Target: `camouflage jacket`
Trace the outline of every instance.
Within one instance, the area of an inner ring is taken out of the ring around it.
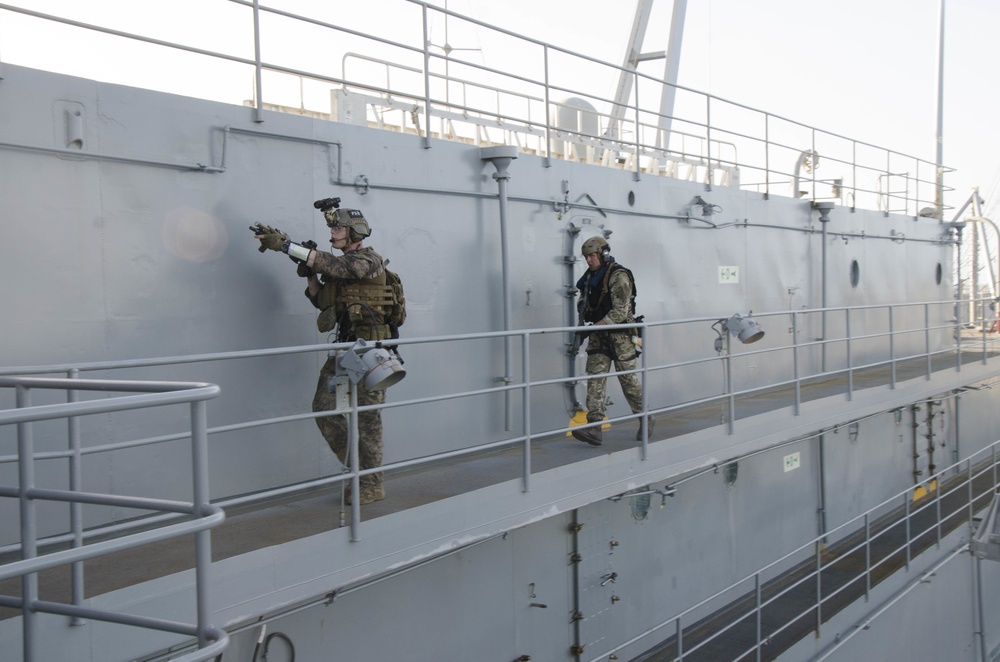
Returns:
[[[585,273],[578,283],[582,298],[580,303],[583,307],[584,319],[588,322],[595,323],[602,320],[607,324],[621,324],[634,321],[634,301],[635,293],[632,274],[629,270],[616,263],[612,262],[596,284],[592,284],[592,272]]]
[[[320,276],[324,284],[333,279],[348,281],[369,281],[379,284],[384,284],[384,259],[370,247],[364,247],[338,256],[326,252],[317,250],[312,268],[315,273]]]

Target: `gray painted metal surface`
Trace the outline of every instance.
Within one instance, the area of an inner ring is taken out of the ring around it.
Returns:
[[[651,366],[711,356],[712,320],[753,310],[774,346],[799,344],[798,361],[737,349],[729,375],[747,389],[819,372],[821,365],[862,365],[889,355],[883,333],[892,327],[921,329],[896,339],[897,355],[951,349],[955,328],[950,307],[842,308],[948,300],[952,293],[952,235],[935,219],[854,208],[841,198],[824,225],[811,204],[822,182],[811,181],[806,199],[711,183],[682,161],[600,166],[588,136],[561,134],[543,149],[524,149],[509,167],[506,211],[480,145],[370,127],[356,97],[337,89],[329,116],[311,117],[216,103],[35,71],[5,63],[0,88],[0,211],[8,235],[41,238],[53,256],[41,270],[33,251],[12,252],[4,258],[0,307],[5,311],[0,363],[6,375],[35,367],[316,345],[314,314],[284,257],[260,256],[246,226],[254,220],[276,225],[296,239],[324,240],[325,228],[311,201],[337,194],[372,221],[372,244],[404,278],[409,313],[403,337],[418,338],[513,329],[559,328],[574,320],[568,289],[583,267],[570,261],[586,237],[609,231],[614,254],[637,275],[640,311],[649,321],[697,319],[689,324],[652,326],[643,340]],[[915,483],[914,473],[966,457],[998,439],[996,390],[959,390],[995,381],[996,366],[972,364],[955,371],[804,403],[797,417],[787,407],[752,416],[730,434],[722,424],[639,448],[617,448],[535,475],[528,493],[519,478],[364,521],[359,542],[339,528],[217,561],[213,622],[235,630],[225,661],[252,656],[260,618],[295,642],[298,658],[509,660],[525,655],[544,660],[593,659]],[[510,371],[508,343],[496,337],[403,347],[408,375],[389,395],[398,401],[463,390],[485,392],[469,400],[385,411],[386,462],[395,462],[505,439],[508,414],[496,381]],[[207,381],[222,386],[208,422],[212,427],[305,413],[325,352],[315,351],[99,370],[100,377]],[[308,418],[273,426],[238,428],[211,437],[212,501],[340,472]],[[970,605],[974,588],[960,559],[942,566],[933,600],[909,597],[831,659],[858,659],[890,649],[916,660],[928,650],[952,659],[975,659]],[[86,489],[171,499],[191,491],[189,459],[170,443],[132,450],[124,467],[109,455],[94,455],[86,465]],[[178,638],[93,623],[72,628],[63,617],[42,616],[44,654],[67,662],[140,658],[183,642]],[[126,605],[170,619],[190,612],[193,572],[187,571],[87,598],[94,607]],[[719,362],[650,373],[646,387],[652,409],[718,394],[724,378]],[[181,433],[172,414],[153,411],[136,418],[108,416],[82,421],[84,446]],[[530,425],[535,431],[565,427],[574,407],[562,383],[532,393]],[[735,475],[705,473],[639,516],[623,492],[667,482],[760,451],[739,461]],[[558,378],[582,373],[582,357],[567,365],[564,332],[532,345],[531,370]],[[803,641],[784,658],[808,660],[872,609],[857,604],[814,641]],[[0,546],[18,541],[16,507],[0,501]],[[54,426],[35,435],[39,452],[65,451],[64,432]],[[2,649],[18,652],[18,619],[0,621]],[[59,462],[39,463],[38,482],[55,484],[66,477]],[[88,527],[130,518],[132,510],[85,514]],[[68,516],[54,510],[39,535],[64,532]],[[643,639],[621,650],[621,659],[642,654],[653,642]],[[935,622],[901,644],[898,628]],[[766,450],[827,428],[824,439]],[[0,455],[12,454],[10,428],[0,426]],[[1000,606],[988,590],[985,609],[993,626]],[[852,339],[819,348],[824,316],[829,338]],[[984,638],[992,649],[1000,640],[1000,628],[988,627]],[[0,485],[17,483],[9,464],[2,464]],[[995,569],[984,566],[984,581],[996,583]],[[523,409],[515,396],[511,416],[518,421]],[[832,310],[817,314],[824,292]],[[608,414],[628,413],[619,400]]]
[[[322,218],[311,207],[312,200],[339,191],[373,221],[372,243],[406,279],[409,314],[404,334],[413,337],[491,330],[502,325],[497,190],[476,150],[445,142],[423,151],[406,136],[278,115],[267,124],[271,134],[336,139],[344,144],[345,180],[385,168],[378,155],[391,152],[398,167],[388,181],[414,190],[388,190],[352,197],[328,180],[328,150],[293,140],[233,138],[226,173],[215,175],[87,161],[66,161],[50,155],[9,151],[10,175],[4,178],[4,196],[16,234],[59,237],[67,220],[73,224],[73,249],[42,275],[4,295],[11,337],[32,340],[2,348],[4,365],[39,365],[309,344],[317,341],[313,312],[284,259],[258,255],[245,225],[262,217],[295,237],[322,239]],[[612,251],[637,274],[640,311],[653,320],[816,306],[815,261],[817,218],[805,201],[765,199],[740,191],[716,188],[711,199],[724,207],[731,226],[719,229],[658,216],[680,213],[703,186],[658,177],[632,183],[630,174],[564,163],[565,175],[524,154],[511,167],[513,327],[563,326],[567,301],[562,264],[567,224],[582,228],[577,243],[602,227],[613,230]],[[30,112],[69,95],[119,120],[106,129],[94,122],[95,139],[111,154],[124,150],[153,155],[191,150],[203,159],[219,146],[223,126],[252,126],[245,110],[189,100],[158,131],[139,140],[115,127],[139,125],[179,100],[139,90],[127,91],[10,67],[4,82],[13,122],[27,125],[21,135],[48,131],[62,119]],[[834,303],[849,305],[946,298],[949,284],[933,282],[937,264],[950,265],[950,250],[937,223],[836,209],[831,223],[857,237],[877,218],[881,233],[895,225],[911,239],[903,243],[877,238],[832,240]],[[186,376],[222,386],[213,423],[300,411],[310,397],[322,355],[304,355],[267,361],[206,363]],[[263,430],[215,440],[215,455],[231,469],[212,484],[217,497],[330,472],[333,462],[307,422],[282,432],[284,438],[307,439],[293,456]],[[494,343],[455,343],[406,356],[408,371],[436,379],[407,379],[394,388],[393,397],[406,398],[435,390],[433,380],[452,389],[489,388],[503,372],[502,347]],[[464,446],[466,438],[442,435],[413,440],[407,431],[422,420],[386,418],[386,438],[408,441],[386,444],[387,460]],[[720,374],[696,369],[651,382],[653,407],[718,389]],[[502,398],[484,398],[474,406],[447,412],[454,427],[476,438],[491,438],[503,425]],[[646,343],[651,359],[680,359],[709,349],[713,337],[706,325],[683,340],[655,330]],[[576,210],[562,220],[551,206],[564,179],[603,204],[603,213]],[[788,371],[784,365],[747,359],[734,367],[734,375],[750,387]],[[537,427],[565,424],[569,411],[559,388],[533,408]],[[885,312],[873,310],[850,321],[856,336],[886,328]],[[535,365],[561,374],[564,360],[557,343],[532,358]],[[720,285],[717,270],[726,264],[740,267],[741,281]],[[846,276],[853,258],[862,265],[865,285],[853,289]],[[884,350],[874,340],[851,349],[857,362]],[[814,314],[798,326],[803,344],[819,335]],[[7,262],[11,273],[29,273],[31,258],[20,253]],[[54,201],[48,190],[79,191],[70,209]],[[609,191],[634,191],[637,203],[625,216],[625,202]],[[122,481],[107,469],[93,468],[92,481]],[[447,194],[450,179],[472,182],[472,186]],[[950,329],[934,330],[934,346],[946,342]],[[802,353],[806,364],[820,360],[815,347]],[[150,378],[174,378],[167,368],[150,371]],[[413,181],[416,173],[433,173],[436,181]],[[268,374],[267,396],[261,397],[260,374]],[[903,310],[901,316],[922,319],[923,310]],[[170,430],[170,420],[143,423]],[[443,412],[430,410],[421,415],[437,421]],[[903,273],[889,264],[908,264]],[[170,459],[157,457],[165,471]]]

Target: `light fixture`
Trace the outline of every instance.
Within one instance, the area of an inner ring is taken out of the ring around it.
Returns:
[[[714,214],[722,211],[722,207],[718,205],[707,202],[700,196],[695,196],[691,203],[691,206],[696,205],[700,206],[702,210],[702,216],[709,217]]]
[[[721,352],[723,348],[723,336],[727,331],[739,339],[743,344],[751,344],[763,338],[765,334],[758,324],[752,317],[752,312],[744,317],[739,314],[735,314],[727,319],[721,319],[711,326],[714,327],[721,326],[721,333],[717,329],[718,337],[715,342],[715,348],[717,352]]]
[[[386,349],[379,343],[370,344],[359,338],[354,345],[340,355],[337,360],[338,367],[347,373],[352,382],[356,384],[363,379],[365,387],[369,390],[379,390],[387,388],[395,384],[405,376],[406,372],[397,354]]]
[[[722,472],[724,483],[727,488],[732,488],[737,479],[738,473],[738,462],[734,461],[724,465],[722,468]]]
[[[760,340],[765,334],[758,324],[749,314],[745,317],[735,314],[727,320],[723,322],[723,329],[728,331],[733,335],[739,338],[742,343],[749,344]]]

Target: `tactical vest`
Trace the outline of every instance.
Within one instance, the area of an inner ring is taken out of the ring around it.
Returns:
[[[332,278],[325,280],[316,300],[316,305],[322,311],[316,321],[320,332],[328,332],[339,324],[338,341],[345,342],[360,338],[367,340],[386,340],[391,338],[391,330],[385,319],[393,303],[393,289],[387,282],[384,266],[381,262],[372,268],[372,276],[359,279],[348,279]]]
[[[589,271],[584,274],[577,283],[578,290],[582,293],[583,315],[584,322],[595,323],[606,317],[612,308],[609,284],[612,273],[621,269],[628,275],[632,288],[632,294],[630,298],[630,315],[634,317],[635,309],[635,301],[636,289],[633,275],[630,270],[616,262],[611,262],[605,272],[598,287],[591,288],[588,282],[591,276]]]

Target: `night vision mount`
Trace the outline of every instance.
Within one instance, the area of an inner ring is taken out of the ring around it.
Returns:
[[[322,212],[328,211],[332,209],[336,209],[340,207],[341,197],[332,197],[318,200],[313,203],[314,208]]]

